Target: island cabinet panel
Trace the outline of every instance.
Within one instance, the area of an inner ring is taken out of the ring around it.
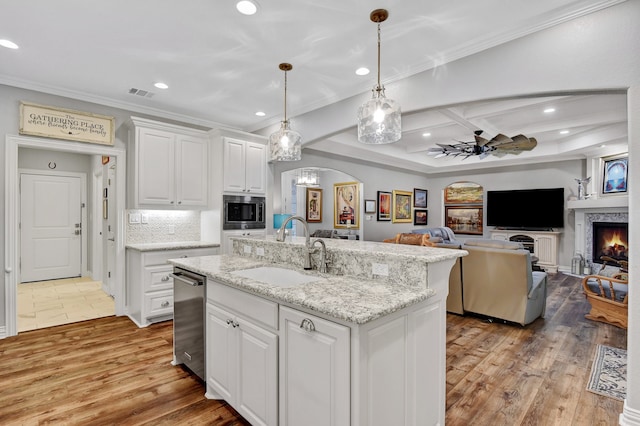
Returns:
[[[350,425],[350,329],[342,325],[313,316],[296,310],[280,306],[280,426],[306,425],[311,426]]]
[[[260,303],[261,299],[238,290],[218,285],[210,287],[221,292],[215,291],[208,295],[206,329],[206,338],[207,353],[206,357],[207,397],[225,400],[253,425],[278,425],[278,337],[274,330],[258,325],[265,323],[265,304],[273,304],[267,301]]]
[[[443,349],[445,344],[444,323],[445,319],[443,302],[434,298],[359,327],[353,330],[352,343],[354,348],[352,359],[352,425],[382,426],[391,424],[400,426],[435,425],[443,424],[445,404],[444,398],[445,368],[445,354]]]

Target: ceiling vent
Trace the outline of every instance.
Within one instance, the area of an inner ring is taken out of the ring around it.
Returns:
[[[150,98],[154,96],[154,93],[145,90],[133,88],[132,88],[127,92],[130,94],[136,95],[138,96]]]

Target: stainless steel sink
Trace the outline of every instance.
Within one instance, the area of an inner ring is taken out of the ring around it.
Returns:
[[[313,275],[307,275],[294,270],[276,267],[260,267],[256,268],[240,270],[231,273],[235,275],[251,279],[263,283],[286,288],[308,283],[312,282],[325,281],[325,278]]]

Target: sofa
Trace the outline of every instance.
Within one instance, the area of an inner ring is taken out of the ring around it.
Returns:
[[[430,245],[442,248],[462,249],[468,251],[468,255],[457,259],[450,273],[449,284],[449,293],[446,307],[448,312],[458,314],[473,313],[525,325],[544,315],[546,307],[547,287],[547,276],[545,271],[533,271],[531,253],[522,247],[522,243],[487,239],[469,239],[465,241],[457,240],[454,233],[448,228],[423,228],[421,233],[401,234],[385,241],[403,244]],[[430,235],[426,240],[421,235]]]
[[[473,239],[465,242],[460,248],[470,253],[461,259],[461,296],[457,303],[462,303],[464,313],[470,312],[523,325],[529,324],[539,317],[544,317],[546,308],[547,286],[547,274],[543,271],[533,271],[531,253],[519,243],[504,241],[481,239]]]

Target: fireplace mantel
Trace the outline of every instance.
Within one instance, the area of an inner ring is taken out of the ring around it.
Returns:
[[[629,202],[628,201],[628,196],[619,196],[605,197],[596,199],[576,200],[567,201],[567,207],[571,210],[595,210],[615,208],[624,208],[628,209]]]

